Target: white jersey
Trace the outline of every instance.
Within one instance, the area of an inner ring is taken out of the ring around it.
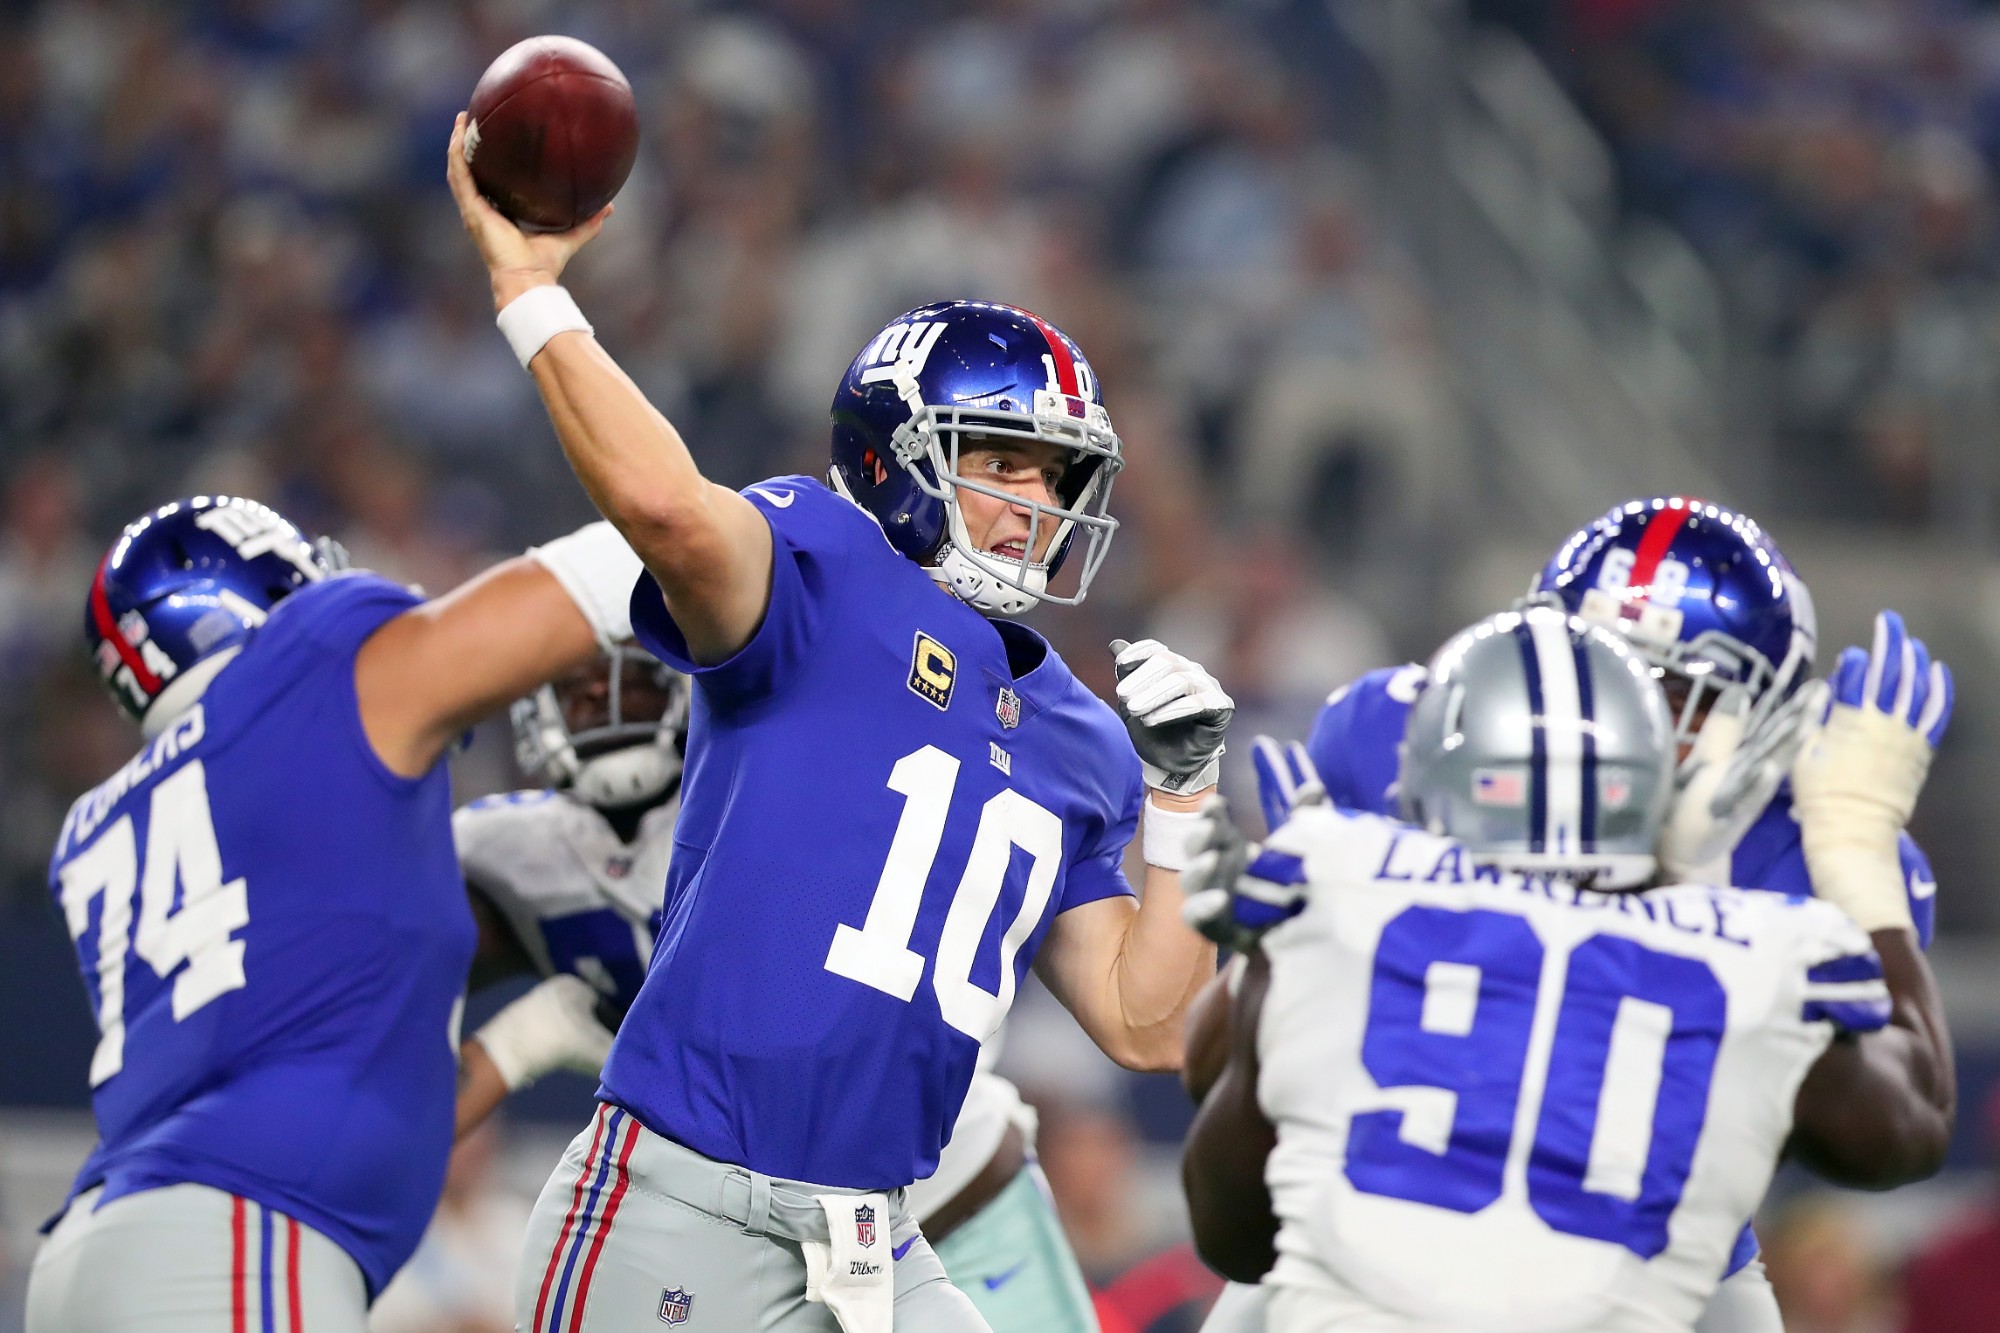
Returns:
[[[1867,1031],[1886,1022],[1889,998],[1867,936],[1837,909],[1819,900],[1691,885],[1618,895],[1475,868],[1459,845],[1381,818],[1318,807],[1303,809],[1269,840],[1254,872],[1311,886],[1300,913],[1265,936],[1272,977],[1258,1033],[1259,1101],[1279,1133],[1266,1170],[1280,1227],[1272,1285],[1312,1290],[1314,1306],[1352,1330],[1686,1330],[1694,1325],[1767,1186],[1790,1130],[1796,1089],[1839,1027]]]
[[[462,870],[469,884],[502,914],[542,975],[571,972],[590,982],[623,1012],[641,985],[657,928],[679,802],[674,798],[644,815],[633,843],[623,843],[600,811],[560,791],[521,791],[479,799],[454,813],[453,828]],[[997,1032],[982,1048],[979,1065],[936,1171],[911,1189],[909,1206],[922,1220],[958,1194],[992,1159],[1009,1125],[1018,1125],[1032,1141],[1034,1116],[1011,1083],[989,1072],[1001,1045]]]
[[[600,811],[562,792],[521,791],[477,800],[454,813],[453,830],[461,867],[469,886],[499,910],[542,975],[567,972],[582,976],[623,1010],[637,993],[653,946],[679,802],[673,798],[643,815],[634,842],[624,843]]]

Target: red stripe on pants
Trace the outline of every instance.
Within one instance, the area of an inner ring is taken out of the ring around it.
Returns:
[[[540,1288],[536,1310],[531,1329],[538,1332],[541,1328],[550,1292],[586,1193],[586,1184],[597,1156],[609,1110],[608,1105],[600,1105],[596,1118],[592,1144],[583,1162],[573,1194],[573,1199],[555,1244]]]
[[[579,1333],[594,1269],[629,1182],[627,1166],[638,1136],[639,1126],[635,1118],[628,1121],[628,1131],[615,1166],[617,1180],[610,1195],[584,1265],[575,1295],[568,1333]]]
[[[301,1282],[299,1271],[299,1260],[301,1244],[299,1224],[294,1219],[286,1217],[288,1279],[287,1287],[290,1327],[290,1333],[303,1333]]]
[[[233,1196],[231,1225],[232,1249],[232,1333],[247,1333],[246,1254],[246,1204],[244,1198]]]

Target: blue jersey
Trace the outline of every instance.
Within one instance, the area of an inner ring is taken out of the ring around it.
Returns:
[[[51,863],[50,884],[67,919],[101,1033],[90,1071],[100,1140],[72,1189],[105,1185],[101,1200],[187,1181],[229,1191],[294,1217],[342,1246],[377,1291],[412,1252],[437,1202],[452,1141],[457,1012],[475,942],[450,834],[450,782],[443,763],[416,780],[395,775],[378,760],[362,729],[354,683],[354,655],[373,630],[419,600],[393,582],[356,572],[302,588],[280,603],[195,707],[70,810]]]
[[[1418,665],[1376,670],[1335,692],[1318,714],[1306,746],[1333,803],[1346,809],[1398,816],[1394,787],[1398,768],[1398,751],[1410,707],[1423,687],[1427,672]],[[1731,856],[1731,883],[1740,887],[1801,895],[1813,893],[1798,824],[1792,814],[1789,785],[1785,785],[1745,833]],[[1901,861],[1914,922],[1921,944],[1927,949],[1934,929],[1936,883],[1927,858],[1916,842],[1905,832],[1900,839]]]
[[[615,1042],[599,1092],[655,1130],[708,1156],[775,1176],[864,1190],[898,1188],[932,1172],[972,1076],[980,1043],[999,1027],[1025,970],[1058,912],[1130,890],[1119,866],[1144,794],[1140,766],[1120,719],[1077,681],[1047,643],[1019,625],[986,620],[892,548],[867,513],[808,478],[761,482],[745,491],[771,524],[775,552],[769,607],[750,643],[714,667],[695,664],[649,577],[634,590],[633,621],[640,642],[695,681],[686,772],[658,939],[642,989]]]

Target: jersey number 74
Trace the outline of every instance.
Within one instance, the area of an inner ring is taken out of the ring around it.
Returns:
[[[99,1037],[88,1074],[93,1089],[123,1068],[127,956],[133,949],[162,981],[186,964],[172,983],[172,1013],[178,1022],[225,993],[245,986],[244,941],[232,936],[250,920],[246,880],[225,881],[211,814],[203,763],[197,758],[159,782],[151,792],[142,876],[132,815],[123,815],[60,869],[60,896],[69,932],[80,948],[90,925],[91,901],[103,895],[95,947]],[[134,887],[139,891],[136,929],[134,919]]]

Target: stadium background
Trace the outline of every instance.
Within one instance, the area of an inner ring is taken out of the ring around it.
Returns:
[[[1100,689],[1112,636],[1158,635],[1209,664],[1241,701],[1238,732],[1299,733],[1329,688],[1368,668],[1424,655],[1451,628],[1510,599],[1569,530],[1629,495],[1684,491],[1747,510],[1776,534],[1819,600],[1824,663],[1892,605],[1959,671],[1959,712],[1915,825],[1942,882],[1936,956],[1959,1039],[1966,1097],[1953,1168],[1937,1183],[1877,1199],[1784,1187],[1768,1238],[1793,1329],[1927,1329],[1976,1268],[2000,1266],[2000,1231],[1907,1275],[1913,1256],[2000,1199],[1990,1172],[2000,1120],[1982,1110],[2000,1067],[2000,840],[1991,783],[2000,755],[2000,6],[1968,0],[653,0],[220,0],[206,4],[0,0],[0,1162],[0,1330],[14,1327],[32,1230],[88,1143],[81,1107],[91,1022],[41,872],[63,808],[134,746],[78,651],[81,601],[94,560],[125,518],[180,493],[219,490],[260,496],[382,570],[434,589],[587,517],[530,387],[492,327],[487,289],[440,180],[448,124],[488,59],[522,35],[564,31],[600,45],[632,78],[645,125],[640,163],[612,224],[568,275],[604,342],[681,427],[710,476],[736,483],[823,465],[825,401],[846,360],[882,319],[929,298],[976,294],[1030,306],[1070,330],[1094,360],[1128,452],[1116,549],[1088,604],[1037,619]],[[1121,1077],[1032,996],[1012,1028],[1007,1066],[1045,1106],[1044,1152],[1086,1264],[1134,1328],[1186,1328],[1206,1288],[1186,1257],[1172,1161],[1186,1112],[1171,1080]],[[485,1177],[467,1161],[454,1246],[508,1258],[519,1190],[537,1186],[584,1093],[538,1089]],[[505,729],[483,729],[455,762],[463,796],[513,784]]]

